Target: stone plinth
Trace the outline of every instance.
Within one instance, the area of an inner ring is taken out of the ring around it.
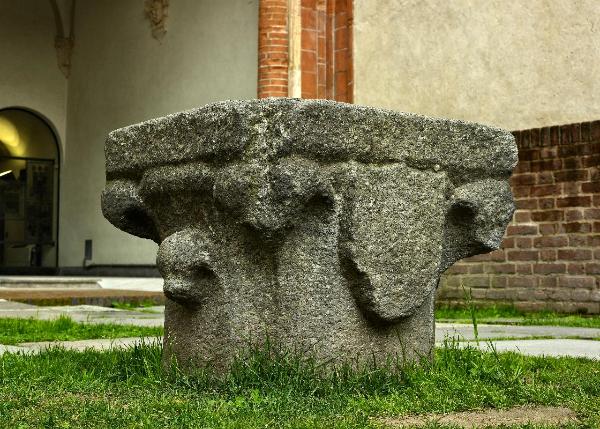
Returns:
[[[308,350],[325,359],[385,358],[397,356],[406,360],[430,355],[434,339],[433,299],[441,272],[459,259],[497,248],[514,209],[508,180],[518,155],[511,133],[472,123],[437,119],[327,101],[302,101],[289,98],[221,102],[113,131],[106,142],[107,184],[101,201],[106,219],[124,231],[160,243],[157,264],[165,280],[166,308],[165,343],[180,361],[211,361],[222,367],[241,348],[268,335],[271,341],[293,349]]]

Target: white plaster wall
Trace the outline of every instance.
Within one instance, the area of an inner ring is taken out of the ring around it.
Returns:
[[[67,148],[62,178],[60,244],[60,266],[81,266],[85,239],[93,239],[93,262],[97,264],[154,264],[157,246],[148,240],[138,239],[116,229],[101,216],[100,195],[105,183],[103,146],[106,136],[111,130],[147,119],[225,99],[240,99],[255,98],[257,76],[258,0],[179,0],[170,2],[167,33],[161,43],[152,38],[148,21],[143,16],[144,1],[135,0],[88,0],[78,3],[76,18],[76,46],[72,62],[72,74],[69,82]]]
[[[22,107],[30,109],[47,118],[57,133],[60,141],[64,146],[66,119],[67,81],[58,68],[54,46],[55,30],[55,22],[49,2],[37,0],[0,0],[0,109],[8,107]]]
[[[597,0],[354,0],[355,103],[444,117],[458,118],[496,125],[512,130],[600,119],[600,4]]]

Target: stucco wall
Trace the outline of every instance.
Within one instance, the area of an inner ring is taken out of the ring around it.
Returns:
[[[355,103],[444,117],[458,118],[492,124],[513,130],[600,119],[600,8],[596,0],[536,0],[526,1],[482,0],[354,0]]]
[[[0,0],[0,109],[10,107],[22,107],[30,109],[47,118],[59,136],[60,141],[64,145],[66,115],[67,81],[58,68],[54,46],[55,31],[55,22],[50,5],[47,1],[31,0]]]
[[[143,2],[130,0],[88,0],[78,3],[76,18],[76,45],[69,84],[67,139],[69,143],[62,176],[60,266],[82,266],[85,239],[93,239],[93,262],[97,264],[154,264],[157,245],[147,240],[137,239],[116,229],[101,216],[100,195],[105,183],[103,146],[106,136],[111,130],[147,119],[225,99],[256,98],[258,0],[181,0],[170,2],[167,33],[161,43],[152,38],[148,22],[143,15]]]

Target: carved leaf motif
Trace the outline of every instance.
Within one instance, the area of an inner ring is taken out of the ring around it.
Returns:
[[[169,0],[145,0],[145,15],[150,22],[152,35],[155,39],[160,40],[163,38],[166,33],[166,21],[168,14]]]

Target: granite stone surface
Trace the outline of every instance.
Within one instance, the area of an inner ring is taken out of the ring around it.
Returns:
[[[168,299],[165,314],[165,345],[180,361],[209,362],[223,367],[247,344],[267,337],[283,346],[315,353],[321,358],[339,360],[399,357],[410,360],[430,355],[434,341],[433,301],[440,274],[457,260],[497,248],[514,209],[508,179],[517,161],[517,149],[511,134],[500,129],[454,120],[437,119],[329,101],[284,99],[220,102],[112,131],[106,143],[107,184],[102,196],[103,215],[120,230],[160,243],[157,260]]]

